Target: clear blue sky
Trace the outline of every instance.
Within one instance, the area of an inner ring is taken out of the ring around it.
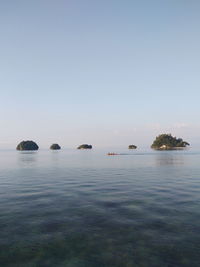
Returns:
[[[5,0],[0,2],[0,97],[1,101],[0,108],[0,148],[13,147],[21,140],[33,139],[42,147],[47,147],[53,142],[57,142],[66,147],[73,147],[83,143],[90,143],[97,147],[111,145],[126,146],[132,143],[140,145],[150,145],[156,135],[165,132],[170,132],[174,135],[182,137],[193,144],[199,144],[200,128],[199,118],[200,110],[200,0],[150,0],[142,1],[127,0],[123,1],[113,0],[103,0],[99,1],[91,0],[36,0],[32,1],[22,0]]]

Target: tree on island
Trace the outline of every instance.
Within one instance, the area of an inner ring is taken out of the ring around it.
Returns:
[[[35,142],[31,141],[23,141],[19,143],[16,148],[18,150],[22,150],[20,151],[27,150],[38,150],[39,148],[37,144]]]
[[[179,148],[183,148],[190,145],[188,142],[184,141],[183,140],[182,138],[178,138],[174,137],[170,134],[162,134],[158,136],[157,136],[152,145],[151,144],[151,148],[156,149],[167,150]]]

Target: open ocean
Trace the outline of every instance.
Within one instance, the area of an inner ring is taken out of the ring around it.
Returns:
[[[36,152],[23,152],[8,150],[0,150],[0,266],[24,267],[53,266],[82,267],[114,266],[125,267],[177,267],[181,266],[200,267],[200,152],[191,149],[180,151],[142,151],[138,150],[124,151],[124,155],[106,156],[107,151],[99,150],[64,150],[58,151],[40,150]]]

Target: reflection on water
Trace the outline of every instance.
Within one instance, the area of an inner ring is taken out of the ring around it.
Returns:
[[[31,167],[35,165],[37,161],[38,156],[38,152],[36,151],[21,151],[19,152],[18,153],[18,158],[19,164],[22,168],[23,166],[26,167]]]
[[[126,267],[130,266],[157,267],[199,267],[200,259],[200,232],[199,228],[200,218],[200,181],[199,177],[200,169],[200,154],[189,154],[169,152],[148,153],[110,157],[103,153],[73,151],[67,152],[37,151],[39,152],[20,152],[0,153],[0,159],[4,159],[0,163],[0,266],[33,267],[39,266],[96,267]]]
[[[184,163],[184,155],[182,154],[180,154],[172,152],[166,152],[162,151],[164,152],[158,152],[155,156],[156,165],[184,165],[185,161]]]

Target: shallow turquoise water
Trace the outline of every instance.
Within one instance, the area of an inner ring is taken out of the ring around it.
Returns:
[[[34,152],[0,151],[0,266],[94,266],[170,266],[200,266],[200,152],[186,151],[123,151],[125,155],[113,156],[108,157],[104,151],[79,151],[75,150],[49,151]]]

